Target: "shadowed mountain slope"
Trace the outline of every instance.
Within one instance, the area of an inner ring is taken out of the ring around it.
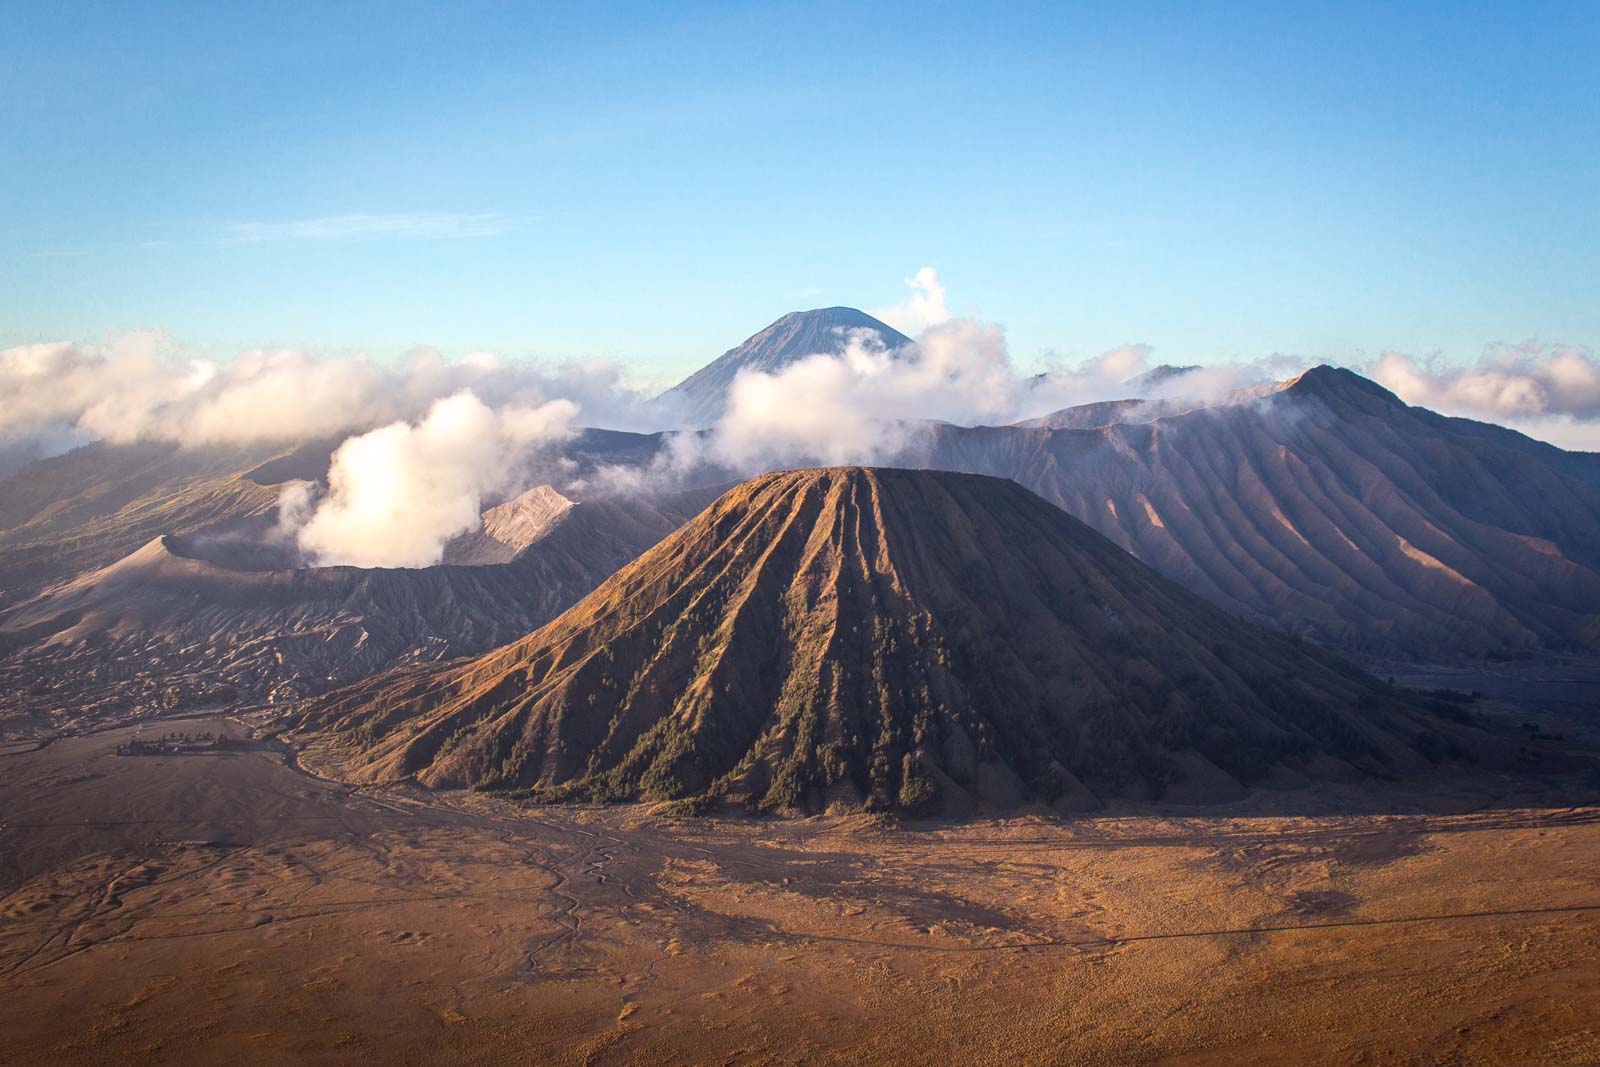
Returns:
[[[733,797],[761,809],[817,808],[836,801],[882,808],[967,810],[975,798],[1006,808],[1033,797],[1069,810],[1111,795],[1209,801],[1238,795],[1245,783],[1413,771],[1452,751],[1474,732],[1434,718],[1334,656],[1239,621],[1170,583],[1080,523],[1008,480],[937,472],[838,468],[764,475],[735,489],[544,628],[475,661],[391,673],[330,694],[295,714],[302,729],[324,732],[347,775],[370,780],[413,777],[428,785],[521,788],[542,799]]]
[[[834,307],[787,314],[662,394],[659,399],[674,406],[688,427],[711,426],[723,413],[729,388],[740,369],[771,373],[806,356],[817,354],[835,355],[844,351],[853,330],[873,330],[889,350],[912,343],[906,336],[858,309]]]
[[[914,465],[988,473],[1014,479],[1084,521],[1167,576],[1233,612],[1349,650],[1431,658],[1600,648],[1600,455],[1569,453],[1502,428],[1409,407],[1383,388],[1351,372],[1322,366],[1282,385],[1176,414],[1146,405],[1094,405],[1013,427],[936,427],[910,461]]]
[[[50,584],[111,565],[157,537],[229,528],[247,529],[269,525],[284,482],[324,480],[338,438],[301,442],[265,442],[248,445],[187,447],[171,442],[120,444],[92,443],[55,457],[34,461],[0,480],[0,607],[14,604]],[[561,475],[578,479],[604,466],[646,463],[660,445],[659,436],[586,428],[563,447]]]
[[[545,488],[486,512],[483,531],[452,546],[464,561],[487,565],[447,565],[417,569],[318,568],[276,569],[261,566],[265,546],[208,536],[160,536],[122,560],[46,590],[0,614],[0,711],[63,712],[103,719],[176,707],[298,698],[406,662],[482,652],[510,641],[550,619],[699,510],[717,491],[699,490],[656,499],[571,501]]]
[[[112,563],[159,535],[186,533],[221,522],[270,514],[275,508],[279,489],[251,474],[287,451],[284,444],[190,448],[164,443],[120,445],[91,444],[56,457],[35,462],[0,482],[0,607],[52,582]]]

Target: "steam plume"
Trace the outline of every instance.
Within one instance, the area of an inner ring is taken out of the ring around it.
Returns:
[[[952,316],[946,304],[946,288],[940,281],[937,270],[932,267],[923,267],[904,282],[915,291],[903,304],[868,311],[872,316],[909,336],[915,336],[928,328],[949,321]]]
[[[568,437],[578,408],[569,400],[552,400],[538,406],[491,409],[468,390],[434,403],[424,419],[414,424],[400,421],[346,440],[334,454],[328,476],[328,493],[296,533],[299,546],[319,564],[414,567],[437,564],[448,538],[478,526],[484,493],[509,490],[525,476],[530,453]],[[287,522],[305,508],[304,489],[290,487],[279,511]]]

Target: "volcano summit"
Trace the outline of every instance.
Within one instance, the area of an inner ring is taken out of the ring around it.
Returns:
[[[732,383],[741,371],[773,373],[812,355],[838,355],[845,351],[852,337],[865,336],[893,351],[911,344],[911,339],[879,320],[857,309],[844,306],[788,313],[662,394],[659,399],[677,407],[688,426],[711,426],[723,413]]]

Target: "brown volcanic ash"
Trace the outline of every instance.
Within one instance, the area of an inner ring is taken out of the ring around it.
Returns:
[[[0,713],[27,711],[107,718],[179,707],[298,698],[407,662],[481,653],[515,639],[548,621],[678,526],[715,494],[708,490],[687,491],[652,501],[641,498],[570,500],[543,486],[485,513],[483,530],[453,543],[451,564],[419,569],[332,567],[279,570],[260,566],[266,546],[203,535],[158,537],[115,564],[58,584],[0,613]]]
[[[331,694],[301,712],[301,727],[326,731],[348,774],[371,781],[413,776],[426,785],[521,788],[542,799],[734,797],[760,809],[815,808],[838,799],[877,808],[961,810],[974,795],[1003,808],[1033,797],[1071,809],[1113,795],[1201,800],[1236,796],[1242,783],[1414,770],[1454,750],[1475,733],[1435,719],[1335,657],[1237,620],[1161,577],[1093,531],[1012,482],[989,477],[921,471],[838,468],[767,475],[742,484],[544,628],[503,649],[464,664],[397,671]]]
[[[1089,405],[1012,427],[938,427],[910,464],[1011,477],[1101,532],[1158,571],[1230,611],[1345,649],[1426,658],[1600,649],[1600,455],[1567,452],[1502,428],[1408,406],[1383,388],[1349,371],[1321,366],[1282,386],[1193,411],[1174,401]]]
[[[32,464],[0,481],[0,606],[10,604],[52,582],[114,563],[160,535],[189,533],[214,524],[267,516],[275,511],[279,489],[270,483],[299,475],[274,476],[271,469],[285,466],[285,446],[267,444],[186,449],[170,444],[109,445],[96,443]]]
[[[0,607],[11,605],[49,585],[116,563],[160,536],[207,533],[231,527],[259,526],[272,520],[283,484],[294,480],[319,481],[325,477],[337,440],[315,440],[294,445],[268,442],[245,446],[184,447],[173,443],[91,444],[52,458],[37,461],[0,480]],[[646,463],[659,445],[659,437],[589,428],[568,443],[562,459],[569,477],[583,477],[602,465]]]

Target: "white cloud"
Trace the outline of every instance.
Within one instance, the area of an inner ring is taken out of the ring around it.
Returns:
[[[235,242],[291,241],[347,239],[449,239],[498,236],[513,228],[518,220],[514,216],[498,213],[413,212],[389,214],[354,213],[305,219],[266,222],[254,221],[234,223],[225,227],[225,240]]]
[[[384,423],[420,416],[434,401],[466,388],[493,399],[495,406],[536,405],[556,396],[573,400],[594,423],[623,428],[654,428],[655,415],[643,396],[624,386],[620,364],[572,363],[546,367],[502,359],[488,352],[472,352],[453,362],[431,348],[415,348],[396,364],[381,363],[361,354],[329,359],[299,349],[254,349],[223,363],[192,358],[160,331],[123,334],[100,346],[61,342],[0,349],[0,440],[15,446],[27,441],[58,442],[164,440],[192,446],[272,440],[299,441],[365,430]]]
[[[1570,451],[1600,452],[1600,421],[1581,421],[1566,416],[1536,420],[1507,420],[1506,425],[1530,436]]]
[[[1129,379],[1151,369],[1152,347],[1144,344],[1130,344],[1117,347],[1083,362],[1075,368],[1053,368],[1031,380],[1022,417],[1037,416],[1075,405],[1110,399],[1124,399],[1134,394],[1125,384]]]
[[[1455,368],[1437,359],[1421,359],[1398,353],[1386,353],[1365,369],[1368,375],[1408,402],[1447,413],[1506,420],[1572,419],[1582,421],[1600,419],[1600,363],[1588,349],[1567,345],[1543,345],[1531,342],[1489,351],[1474,368]]]
[[[813,355],[772,373],[742,372],[733,383],[726,412],[711,432],[706,454],[716,462],[745,471],[795,463],[818,462],[830,464],[883,462],[902,450],[925,419],[958,422],[1004,421],[1014,413],[1023,386],[1012,369],[1001,327],[968,319],[948,319],[925,329],[913,345],[891,353],[861,337],[852,337],[843,353]]]
[[[903,305],[869,312],[888,324],[917,336],[912,344],[890,351],[875,330],[847,331],[844,351],[800,356],[774,372],[743,370],[732,381],[723,415],[709,431],[672,433],[648,471],[607,469],[590,476],[587,483],[637,490],[672,484],[707,464],[726,474],[751,473],[788,465],[885,462],[904,449],[929,420],[1003,422],[1011,418],[1026,387],[1011,367],[1003,329],[996,324],[953,318],[946,305],[946,291],[934,267],[924,267],[905,282],[915,291]]]
[[[489,407],[468,389],[436,402],[418,423],[399,421],[348,439],[335,451],[328,475],[328,491],[295,535],[301,549],[319,565],[419,567],[438,563],[447,540],[479,525],[484,494],[521,488],[532,453],[570,436],[578,406],[562,398],[534,406]],[[308,503],[303,485],[289,487],[280,503],[280,525],[304,518]]]

